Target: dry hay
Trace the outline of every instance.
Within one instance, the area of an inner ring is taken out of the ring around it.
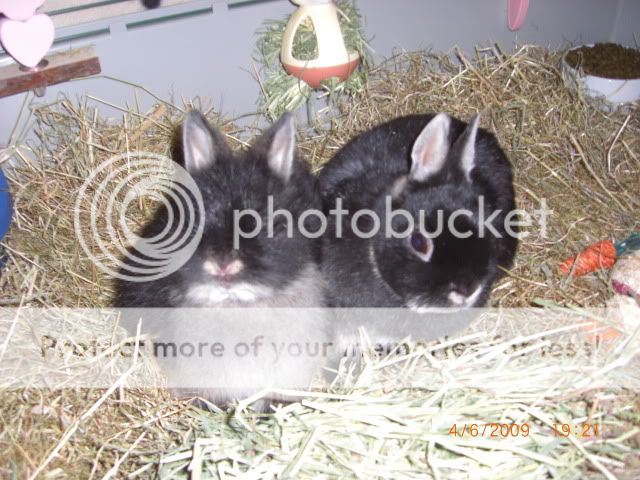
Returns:
[[[384,359],[369,359],[360,372],[343,371],[335,388],[340,394],[316,395],[278,411],[275,416],[258,422],[253,414],[241,412],[231,417],[192,409],[161,391],[123,390],[117,382],[108,390],[12,389],[0,393],[0,475],[20,478],[44,474],[49,478],[87,478],[162,477],[191,478],[350,477],[417,478],[544,477],[550,474],[568,478],[637,476],[640,422],[636,392],[610,391],[602,381],[612,370],[637,352],[630,342],[607,357],[602,371],[554,371],[547,362],[535,369],[520,356],[506,354],[510,342],[491,341],[466,350],[463,356],[434,361],[433,348]],[[306,132],[300,148],[316,170],[352,135],[399,114],[444,110],[463,119],[482,111],[482,125],[495,132],[514,165],[519,207],[532,211],[543,197],[554,211],[545,239],[535,233],[522,243],[514,270],[494,289],[493,304],[511,307],[531,306],[538,298],[564,305],[601,306],[611,294],[606,271],[570,281],[557,276],[556,263],[592,242],[606,238],[620,240],[639,227],[635,212],[640,205],[640,117],[637,106],[625,112],[603,113],[566,88],[557,69],[558,55],[527,46],[510,55],[494,49],[481,51],[473,62],[457,53],[461,65],[449,57],[428,52],[399,55],[372,73],[367,94],[343,105],[329,132]],[[9,174],[16,209],[12,231],[4,243],[7,266],[0,277],[1,306],[108,306],[111,283],[78,248],[72,216],[76,193],[88,171],[116,153],[142,151],[167,154],[183,109],[162,102],[148,113],[126,109],[120,122],[105,122],[90,105],[65,100],[35,109],[40,142],[34,145],[12,144],[0,158],[13,157],[14,167]],[[498,439],[453,437],[446,432],[452,423],[530,423],[536,433],[529,437]],[[608,428],[602,439],[563,439],[551,436],[550,423],[574,423],[597,420]],[[128,213],[131,221],[140,224],[149,213],[150,204]],[[228,122],[221,127],[232,139],[241,133]],[[414,388],[391,388],[400,380],[409,381]]]

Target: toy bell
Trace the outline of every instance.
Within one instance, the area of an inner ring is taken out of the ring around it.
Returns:
[[[346,48],[338,20],[338,10],[333,0],[290,0],[300,6],[291,16],[285,28],[281,50],[281,60],[286,71],[290,74],[304,81],[314,89],[320,88],[321,81],[334,77],[339,77],[344,82],[358,66],[361,56],[356,52],[348,52]],[[293,42],[295,34],[299,26],[307,17],[312,22],[316,37],[318,54],[317,58],[310,60],[301,60],[293,57]]]

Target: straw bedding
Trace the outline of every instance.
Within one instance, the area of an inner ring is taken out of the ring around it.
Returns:
[[[551,360],[534,362],[526,355],[510,355],[511,339],[483,339],[457,356],[434,357],[442,344],[385,359],[369,357],[359,369],[345,365],[329,394],[312,394],[263,421],[242,407],[235,414],[207,413],[170,398],[166,392],[121,388],[140,374],[139,367],[117,366],[111,390],[13,388],[5,375],[0,382],[0,475],[19,478],[131,478],[346,478],[459,478],[638,477],[640,444],[637,388],[615,390],[605,379],[639,352],[633,340],[604,354],[602,369],[586,371],[582,366],[555,368]],[[556,264],[598,239],[618,240],[639,229],[640,187],[640,115],[637,106],[607,114],[565,86],[557,67],[560,54],[525,46],[510,54],[495,48],[480,50],[472,60],[455,51],[448,56],[427,52],[399,54],[371,72],[366,93],[342,103],[329,131],[301,131],[300,150],[317,171],[349,137],[391,117],[416,112],[445,111],[464,119],[481,111],[482,125],[496,134],[514,166],[518,207],[533,212],[544,198],[552,212],[544,237],[536,227],[522,243],[513,270],[493,289],[492,305],[502,307],[558,306],[601,307],[612,294],[606,271],[570,281],[558,275]],[[112,293],[111,282],[78,247],[72,215],[77,190],[94,166],[116,154],[139,151],[168,154],[176,126],[186,108],[160,103],[146,114],[126,107],[119,121],[101,119],[92,105],[100,99],[86,99],[81,104],[65,99],[34,109],[39,141],[28,144],[17,139],[1,154],[0,163],[11,158],[10,181],[15,204],[14,224],[3,243],[0,307],[48,306],[107,307]],[[454,437],[447,432],[453,423],[486,424],[494,422],[532,424],[532,435],[506,438]],[[552,435],[552,423],[578,423],[600,421],[607,429],[600,438],[565,439]],[[234,146],[240,148],[247,133],[209,112]],[[144,201],[126,212],[132,226],[142,224],[154,206]],[[4,339],[29,337],[9,321],[1,324]],[[12,342],[6,340],[0,347],[0,370],[10,355]],[[529,333],[518,341],[538,342],[540,335]],[[395,380],[413,388],[393,388]]]

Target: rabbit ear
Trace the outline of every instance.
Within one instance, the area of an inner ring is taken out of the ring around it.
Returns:
[[[422,182],[441,171],[445,163],[449,149],[449,143],[450,117],[445,113],[439,113],[427,124],[415,140],[411,154],[412,164],[409,177],[413,180]]]
[[[211,127],[203,115],[197,111],[190,111],[187,115],[184,122],[182,130],[182,139],[184,159],[184,167],[190,173],[196,172],[214,164],[219,156],[223,153],[229,152],[229,148],[221,134]]]
[[[397,198],[401,196],[406,186],[408,180],[407,176],[401,176],[394,181],[390,189],[389,188],[389,193],[392,198]]]
[[[293,115],[287,112],[281,116],[279,120],[272,126],[270,130],[265,136],[270,137],[271,141],[268,150],[268,164],[273,173],[286,183],[289,179],[291,175],[295,153],[295,121]]]
[[[459,166],[465,176],[466,180],[470,182],[470,174],[475,166],[475,145],[480,116],[479,113],[472,118],[464,131],[456,141],[452,149],[456,153],[456,157],[459,158]]]

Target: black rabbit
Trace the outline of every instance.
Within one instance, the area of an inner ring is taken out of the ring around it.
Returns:
[[[323,241],[323,271],[328,284],[327,302],[334,307],[407,307],[419,312],[426,310],[478,307],[486,303],[492,285],[512,264],[518,242],[516,225],[505,226],[505,220],[516,220],[511,212],[515,210],[511,165],[494,136],[478,126],[479,116],[474,117],[468,125],[444,113],[401,117],[380,125],[353,138],[328,163],[321,172],[320,183],[325,212],[329,215],[329,230]],[[339,201],[348,212],[339,217],[335,210]]]
[[[151,280],[139,281],[145,273],[145,261],[149,257],[132,246],[133,259],[127,258],[121,272],[131,278],[117,281],[115,306],[133,308],[164,307],[160,310],[144,311],[143,332],[167,344],[171,342],[183,345],[216,342],[227,347],[218,358],[195,358],[189,349],[186,354],[158,360],[167,375],[170,387],[179,395],[200,395],[221,406],[233,399],[239,399],[265,388],[305,388],[323,360],[298,355],[296,350],[289,356],[281,349],[276,358],[269,342],[280,344],[328,343],[328,327],[321,312],[296,321],[289,315],[274,313],[278,308],[323,307],[323,281],[318,263],[319,241],[302,234],[298,220],[304,211],[321,208],[321,199],[316,179],[296,154],[294,119],[286,113],[246,151],[234,154],[218,131],[212,128],[200,113],[189,112],[182,127],[182,152],[184,167],[189,172],[202,196],[202,212],[194,201],[185,206],[169,195],[168,206],[160,207],[141,235],[145,240],[165,231],[167,237],[185,228],[180,213],[171,215],[172,210],[195,214],[195,218],[204,220],[201,238],[194,253],[175,272]],[[252,342],[261,347],[259,355],[234,356],[233,345]],[[231,311],[217,313],[209,322],[202,308],[243,307],[247,312],[241,319]],[[283,215],[269,216],[269,201],[273,210],[291,213],[292,223]],[[263,411],[268,405],[262,401],[254,407]],[[199,307],[192,315],[187,308]],[[134,314],[128,319],[135,321],[140,315]],[[251,210],[253,215],[238,215]],[[141,273],[130,273],[136,267]],[[183,254],[176,248],[175,256]]]
[[[310,173],[305,163],[296,157],[294,119],[287,113],[247,151],[233,154],[220,133],[210,127],[202,115],[191,111],[186,118],[182,129],[183,163],[202,195],[204,211],[198,213],[196,201],[181,210],[192,209],[197,218],[204,217],[204,231],[194,254],[176,271],[164,277],[148,281],[118,281],[115,305],[121,307],[322,307],[321,278],[317,264],[319,249],[316,240],[303,235],[298,228],[297,218],[307,210],[320,208],[320,197],[315,178]],[[166,227],[171,233],[180,227],[175,211],[172,224],[166,207],[162,206],[143,230],[142,237],[147,238],[160,234]],[[268,201],[273,201],[272,211],[287,210],[294,221],[289,222],[282,216],[274,215],[271,233],[269,228]],[[127,274],[132,266],[144,268],[140,260],[126,258],[122,273]],[[248,235],[258,226],[262,227],[255,236]],[[256,212],[257,218],[242,211]]]

